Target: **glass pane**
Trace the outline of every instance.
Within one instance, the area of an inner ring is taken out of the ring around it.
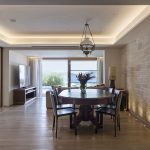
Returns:
[[[97,61],[95,60],[85,61],[84,59],[83,61],[81,60],[77,61],[79,60],[75,61],[77,60],[73,61],[71,61],[71,70],[97,70]]]
[[[74,83],[79,83],[79,82],[76,77],[76,74],[77,76],[80,72],[81,74],[81,71],[71,71],[71,82]],[[90,72],[94,73],[92,75],[96,77],[89,80],[88,79],[88,83],[96,83],[97,81],[97,71],[82,71],[82,73],[90,73],[88,72],[92,73]]]
[[[95,60],[74,60],[72,61],[71,62],[71,86],[74,87],[78,87],[80,86],[79,82],[76,77],[76,75],[77,75],[82,72],[82,73],[86,73],[93,72],[93,75],[96,77],[92,79],[87,82],[87,86],[95,86],[97,82],[97,61]]]
[[[42,63],[42,80],[43,86],[49,86],[56,85],[67,86],[68,84],[68,65],[67,60],[43,60]]]

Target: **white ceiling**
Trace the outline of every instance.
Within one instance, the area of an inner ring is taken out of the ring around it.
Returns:
[[[92,1],[86,0],[1,0],[0,3],[2,5],[128,5],[126,4],[131,5],[141,5],[150,4],[150,1],[148,0],[90,0]]]
[[[2,41],[0,44],[9,47],[18,46],[30,46],[47,45],[54,46],[56,45],[75,46],[79,45],[84,25],[87,20],[90,26],[94,39],[96,45],[112,45],[114,44],[127,33],[145,18],[150,14],[150,6],[142,5],[4,5],[0,5],[0,40]]]

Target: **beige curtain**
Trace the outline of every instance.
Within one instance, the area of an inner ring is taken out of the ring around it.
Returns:
[[[104,61],[103,57],[97,57],[97,84],[100,84],[104,82],[103,79],[103,59]]]
[[[37,97],[41,97],[42,95],[42,68],[41,59],[39,58],[30,58],[29,62],[31,67],[31,83],[33,87],[34,85],[37,89]]]

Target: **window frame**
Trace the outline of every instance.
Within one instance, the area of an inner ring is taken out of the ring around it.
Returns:
[[[62,58],[56,58],[46,57],[48,58],[43,58],[43,60],[67,60],[68,64],[68,87],[71,87],[71,61],[76,61],[74,60],[79,61],[83,61],[81,60],[85,61],[88,61],[97,60],[97,57],[90,57],[86,58],[74,57],[64,58],[66,57]],[[87,71],[91,71],[89,70],[84,70]]]
[[[71,73],[75,71],[76,73],[76,71],[79,72],[96,72],[96,76],[97,77],[97,72],[97,68],[92,70],[90,69],[82,69],[76,70],[75,68],[75,70],[71,68],[70,69],[70,78],[71,78]],[[96,61],[97,64],[97,61],[97,59],[91,60],[92,59],[88,60],[90,59],[86,60],[88,59],[84,60],[86,59],[82,60],[71,60],[71,62],[75,61],[79,61],[77,62],[82,61]],[[90,85],[90,83],[93,84],[91,83],[96,84],[97,83],[97,79],[98,78],[96,78],[96,82],[88,82]],[[70,88],[72,85],[72,83],[76,83],[77,82],[72,82],[71,79],[70,79]],[[96,67],[97,65],[96,63]]]

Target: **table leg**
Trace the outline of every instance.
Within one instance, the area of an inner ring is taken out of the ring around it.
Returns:
[[[77,117],[77,124],[78,124],[82,121],[91,121],[95,126],[95,122],[94,111],[91,105],[80,105],[79,109],[79,113]]]

